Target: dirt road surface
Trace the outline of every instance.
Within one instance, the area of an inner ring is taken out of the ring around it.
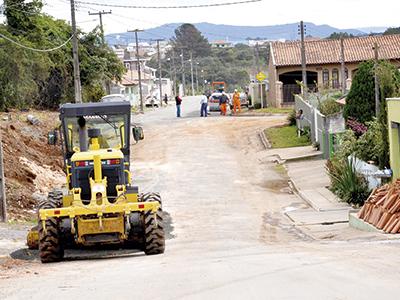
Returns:
[[[185,98],[183,105],[183,118],[174,118],[174,107],[153,111],[134,119],[144,127],[146,136],[143,142],[133,146],[133,159],[132,170],[137,184],[145,191],[159,191],[163,198],[163,207],[166,212],[168,237],[165,255],[146,256],[139,252],[116,251],[79,253],[67,252],[67,260],[61,263],[41,265],[33,253],[33,260],[11,259],[7,268],[0,269],[0,299],[217,299],[378,299],[393,298],[399,291],[400,271],[396,267],[400,259],[399,243],[393,242],[357,240],[345,241],[317,241],[304,234],[283,215],[284,209],[304,207],[304,203],[289,191],[285,174],[266,158],[256,130],[283,123],[285,117],[220,117],[216,113],[207,118],[199,118],[198,98]]]

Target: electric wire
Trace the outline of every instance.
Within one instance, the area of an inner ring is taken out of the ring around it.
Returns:
[[[40,49],[27,46],[20,43],[12,39],[1,33],[0,32],[0,37],[18,46],[27,50],[29,50],[37,52],[42,52],[42,53],[55,51],[63,47],[71,41],[73,37],[73,35],[67,40],[61,44],[53,48],[47,49]]]
[[[161,6],[152,6],[134,5],[112,4],[99,3],[87,1],[76,1],[76,3],[92,5],[99,6],[114,7],[119,8],[123,8],[146,9],[177,9],[200,8],[214,7],[223,6],[227,6],[252,3],[264,1],[262,0],[241,0],[243,1],[238,1],[219,3],[202,4],[188,5],[183,5]]]

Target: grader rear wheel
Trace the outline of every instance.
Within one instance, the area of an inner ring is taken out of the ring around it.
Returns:
[[[165,238],[162,207],[157,210],[156,217],[154,215],[151,211],[147,211],[143,213],[144,223],[144,251],[146,255],[160,254],[164,253],[165,247]],[[140,202],[158,201],[161,206],[161,196],[157,193],[146,193],[140,196]]]
[[[45,222],[46,229],[45,231],[40,220],[38,225],[39,229],[39,254],[40,258],[43,263],[57,262],[63,259],[64,253],[59,225],[59,219],[55,218],[48,218]],[[62,202],[63,193],[57,190],[55,191],[49,192],[47,201],[44,201],[39,204],[39,209],[52,209],[60,207]]]

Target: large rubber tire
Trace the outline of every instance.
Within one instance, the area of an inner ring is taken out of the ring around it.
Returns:
[[[40,220],[38,225],[39,229],[39,255],[42,263],[46,263],[57,262],[62,260],[64,256],[64,251],[59,224],[59,218],[50,218],[45,221],[46,227],[46,233],[44,230],[42,224]],[[51,209],[58,208],[62,206],[62,199],[63,195],[62,191],[56,190],[49,192],[47,201],[42,201],[39,205],[38,209]]]
[[[161,196],[157,193],[145,193],[140,196],[140,201],[143,202],[156,201],[160,203],[160,207],[157,211],[156,216],[157,219],[154,218],[154,214],[150,211],[143,212],[144,234],[144,251],[146,255],[151,255],[160,254],[164,253],[165,247],[165,236],[163,218],[163,214],[161,204]]]

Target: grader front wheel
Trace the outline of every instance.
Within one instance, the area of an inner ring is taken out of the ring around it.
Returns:
[[[56,218],[48,218],[45,222],[45,230],[40,219],[38,224],[39,230],[39,254],[40,258],[43,263],[57,262],[63,259],[64,253],[59,225],[59,220]],[[39,204],[39,209],[52,209],[57,208],[61,206],[62,198],[63,195],[61,191],[54,191],[49,193],[47,201],[43,201],[43,202]]]
[[[148,193],[141,195],[141,201],[145,202],[152,201],[156,201],[160,203],[160,207],[157,211],[156,215],[150,211],[146,211],[144,214],[144,251],[146,255],[160,254],[164,253],[165,247],[165,236],[163,220],[163,214],[161,204],[161,196],[157,193]]]

